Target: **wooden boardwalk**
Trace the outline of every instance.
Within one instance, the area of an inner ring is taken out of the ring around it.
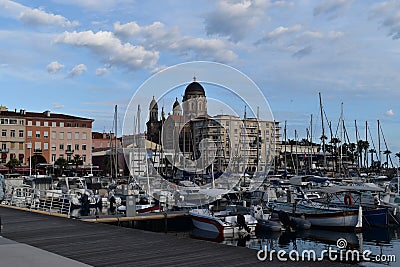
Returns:
[[[3,207],[0,207],[0,214],[3,227],[1,234],[6,238],[33,246],[50,252],[94,266],[209,266],[267,266],[306,266],[313,265],[317,267],[317,263],[306,262],[302,263],[290,262],[259,262],[256,255],[257,251],[245,248],[228,246],[220,244],[187,238],[181,238],[168,234],[148,232],[140,230],[98,223],[89,223],[76,220],[35,213]],[[339,266],[341,265],[330,262],[318,263],[328,266]]]

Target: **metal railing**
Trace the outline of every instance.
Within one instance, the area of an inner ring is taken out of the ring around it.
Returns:
[[[39,190],[27,187],[14,187],[5,197],[3,203],[7,205],[24,208],[31,210],[36,210],[50,213],[51,214],[64,214],[70,217],[71,205],[71,201],[69,201],[69,195],[57,191],[45,190]]]

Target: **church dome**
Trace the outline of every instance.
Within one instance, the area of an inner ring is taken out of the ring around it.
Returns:
[[[197,82],[195,77],[194,76],[194,81],[187,86],[185,90],[185,96],[192,95],[196,95],[205,96],[205,91],[201,84]]]
[[[177,98],[176,99],[176,100],[173,105],[173,109],[174,109],[178,106],[180,106],[180,105]]]
[[[154,95],[152,100],[153,101],[151,101],[149,106],[149,110],[156,109],[158,109],[158,105],[155,99],[154,100]]]

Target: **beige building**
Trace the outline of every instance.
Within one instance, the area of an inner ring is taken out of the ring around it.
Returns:
[[[1,148],[1,164],[6,164],[10,159],[15,158],[19,160],[22,165],[29,165],[29,159],[35,157],[34,163],[53,163],[59,158],[64,158],[70,161],[75,155],[79,155],[85,164],[89,166],[92,162],[91,159],[92,137],[91,133],[93,120],[79,117],[62,114],[57,114],[46,111],[41,113],[33,112],[28,112],[22,109],[18,111],[9,111],[6,107],[0,107],[0,130],[1,134],[0,138]]]
[[[23,111],[17,112],[8,112],[6,107],[2,106],[0,108],[0,123],[1,133],[0,137],[1,149],[1,163],[3,164],[7,163],[11,159],[17,159],[24,163],[26,159],[25,156],[25,151],[26,145],[25,140],[26,136],[25,121]]]

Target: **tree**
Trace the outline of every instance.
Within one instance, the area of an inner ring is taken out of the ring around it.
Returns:
[[[394,155],[399,159],[399,163],[398,167],[400,167],[400,152],[398,152]]]
[[[371,167],[373,165],[374,161],[373,162],[373,157],[376,152],[376,150],[375,149],[371,149],[367,151],[370,153],[371,157]]]
[[[390,150],[386,149],[383,153],[385,156],[386,154],[386,169],[388,169],[389,163],[389,156],[392,152]]]
[[[83,161],[80,155],[74,155],[73,159],[71,161],[72,164],[75,165],[75,170],[77,170],[78,166],[83,164]]]
[[[19,160],[15,158],[13,158],[9,160],[6,164],[6,165],[9,169],[11,174],[12,172],[13,174],[14,169],[16,166],[20,166],[21,164]]]
[[[54,163],[55,166],[58,166],[60,171],[59,170],[59,175],[62,175],[63,173],[63,171],[68,164],[67,160],[63,158],[58,158]]]

